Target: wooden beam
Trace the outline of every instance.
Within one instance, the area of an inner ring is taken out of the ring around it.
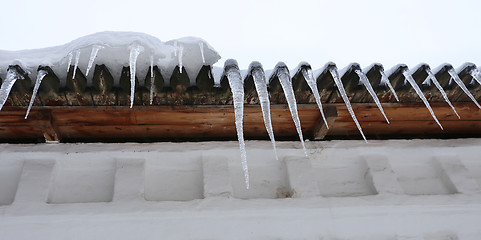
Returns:
[[[327,127],[321,115],[320,119],[319,117],[319,122],[315,128],[314,127],[313,133],[312,140],[319,140],[323,139],[327,135],[329,130],[328,126],[333,126],[338,116],[337,112],[337,108],[334,106],[327,106],[324,111],[326,119],[328,125]]]

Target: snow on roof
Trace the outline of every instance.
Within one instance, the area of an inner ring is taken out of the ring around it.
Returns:
[[[39,49],[15,51],[10,51],[0,50],[0,74],[5,75],[9,65],[18,65],[28,72],[32,79],[36,79],[36,71],[39,66],[50,66],[65,85],[68,65],[78,52],[79,55],[78,66],[82,69],[87,69],[92,56],[96,64],[105,64],[115,79],[119,79],[123,66],[129,66],[129,55],[132,46],[138,45],[143,48],[140,52],[137,59],[137,65],[150,66],[151,57],[153,57],[154,64],[160,67],[162,75],[169,80],[175,66],[181,65],[185,68],[189,78],[195,80],[197,74],[203,65],[212,65],[220,59],[220,55],[215,50],[212,46],[202,39],[195,37],[187,37],[163,42],[157,38],[147,34],[135,32],[113,32],[109,31],[92,34],[82,37],[64,45]],[[148,70],[147,68],[139,68],[138,75],[145,76]],[[94,49],[99,49],[96,57],[92,54]]]

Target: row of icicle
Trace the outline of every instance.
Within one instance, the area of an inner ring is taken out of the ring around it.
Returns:
[[[270,112],[270,106],[268,90],[268,82],[273,76],[278,78],[282,88],[305,155],[308,156],[305,146],[290,74],[286,64],[279,62],[268,79],[261,64],[254,61],[249,67],[248,74],[253,77],[263,115],[264,123],[274,150],[275,158],[278,159]],[[230,59],[225,62],[223,76],[227,77],[232,92],[236,126],[241,155],[241,161],[245,177],[246,188],[249,188],[249,176],[243,131],[244,82],[236,60]],[[338,70],[335,64],[329,63],[323,68],[330,73],[339,92],[351,116],[364,140],[368,142],[366,138],[352,108],[348,97],[346,93]],[[298,69],[312,91],[326,127],[329,128],[322,106],[321,97],[317,88],[316,79],[310,66],[304,63],[299,65]],[[13,68],[9,68],[5,80],[0,89],[0,111],[5,103],[11,90],[17,79],[24,78]],[[131,89],[130,97],[132,108],[135,89],[136,61],[139,54],[145,49],[141,45],[131,45],[129,60]],[[401,71],[405,78],[405,82],[410,84],[426,106],[436,123],[443,129],[426,98],[412,76],[413,72],[406,67]],[[358,69],[354,71],[359,76],[359,84],[364,86],[371,96],[388,124],[389,120],[384,111],[378,97],[364,71]],[[434,84],[456,115],[460,117],[433,73],[428,66],[425,71],[429,74],[423,84]],[[28,109],[25,118],[26,119],[30,111],[43,78],[49,73],[45,69],[39,69]],[[481,107],[461,80],[455,70],[451,67],[448,71],[452,79],[480,109]],[[68,54],[67,73],[69,69],[73,59],[74,65],[72,80],[75,76],[81,51],[77,50]],[[398,102],[399,98],[391,84],[387,75],[382,67],[378,69],[381,75],[380,84],[388,87]],[[98,52],[104,47],[95,45],[92,49],[86,72],[88,76]],[[474,80],[481,84],[479,70],[474,68],[470,73]],[[151,71],[150,104],[152,104],[155,72]],[[180,45],[177,51],[179,68],[182,72],[182,53],[183,49]],[[203,52],[203,45],[199,44],[203,62],[205,62]],[[150,68],[154,69],[153,56],[151,56]]]

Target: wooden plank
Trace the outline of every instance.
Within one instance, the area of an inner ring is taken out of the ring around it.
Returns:
[[[455,135],[466,135],[473,136],[481,134],[481,121],[465,121],[461,120],[455,121],[440,121],[444,128],[442,131],[437,124],[433,121],[393,121],[388,125],[385,121],[371,122],[360,122],[361,126],[365,135],[373,137],[378,136],[403,137],[410,137],[414,136],[423,137],[442,136],[447,137]],[[361,137],[358,130],[353,122],[346,122],[336,121],[330,130],[327,136],[357,136]]]
[[[326,125],[321,115],[320,119],[319,117],[318,123],[314,128],[312,132],[312,138],[313,140],[317,140],[324,139],[324,138],[327,134],[329,130],[328,125],[329,127],[330,126],[334,125],[333,124],[336,120],[338,116],[336,107],[332,106],[329,106],[324,109],[324,112],[328,126]]]
[[[433,119],[427,108],[422,104],[383,104],[383,108],[387,116],[390,121],[408,121],[431,120]],[[445,103],[432,103],[431,106],[436,116],[440,121],[449,120],[453,121],[464,120],[481,120],[481,110],[479,109],[472,103],[466,102],[468,103],[453,103],[458,113],[461,117],[459,120],[451,108]],[[354,111],[359,121],[382,121],[383,117],[378,108],[373,104],[353,104]],[[338,105],[338,112],[339,118],[335,121],[346,122],[352,122],[352,119],[346,107],[342,105]]]

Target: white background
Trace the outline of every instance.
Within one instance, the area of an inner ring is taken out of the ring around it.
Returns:
[[[15,50],[38,48],[65,44],[79,37],[101,31],[130,31],[143,32],[157,37],[163,41],[185,36],[197,36],[207,40],[223,58],[215,65],[222,65],[227,58],[236,58],[243,69],[253,60],[261,61],[265,68],[272,68],[280,60],[292,67],[303,61],[309,61],[314,68],[320,68],[328,61],[335,61],[341,68],[351,62],[359,62],[363,67],[373,62],[383,63],[387,69],[400,62],[413,66],[421,62],[427,62],[433,68],[444,62],[450,62],[456,67],[465,62],[470,61],[481,65],[480,29],[481,23],[481,1],[458,0],[454,1],[432,0],[418,1],[414,0],[392,1],[375,0],[367,1],[343,0],[319,1],[299,0],[295,1],[273,0],[261,1],[257,0],[235,1],[208,0],[198,1],[179,0],[173,1],[122,1],[83,0],[79,1],[47,0],[18,0],[1,3],[0,26],[1,32],[0,49]]]

